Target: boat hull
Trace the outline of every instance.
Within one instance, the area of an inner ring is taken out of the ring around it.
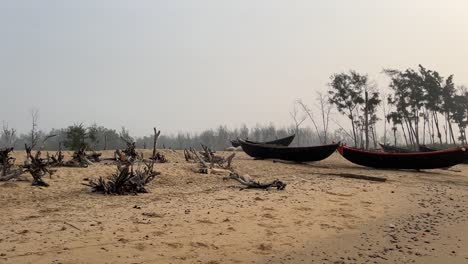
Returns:
[[[256,144],[264,144],[273,145],[284,146],[288,146],[291,144],[295,137],[295,134],[292,135],[284,138],[281,138],[276,140],[264,142],[258,142],[246,140],[243,140],[249,143]],[[239,139],[235,140],[231,140],[231,142],[232,146],[237,148],[238,147],[241,145],[239,141]]]
[[[345,146],[340,146],[338,149],[339,153],[346,159],[351,162],[360,165],[368,167],[390,169],[433,169],[450,167],[464,162],[465,154],[466,153],[464,148],[458,148],[446,150],[429,152],[397,153],[373,152],[352,148]]]
[[[340,144],[334,144],[317,146],[309,147],[290,147],[278,146],[263,144],[255,144],[241,140],[239,141],[245,153],[254,158],[261,159],[275,159],[291,161],[298,162],[309,162],[322,160],[330,156],[337,148]]]

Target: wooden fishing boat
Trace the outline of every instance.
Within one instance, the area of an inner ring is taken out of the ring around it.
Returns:
[[[426,146],[427,145],[420,145],[419,148],[420,152],[427,152],[438,151],[438,149],[431,148]]]
[[[424,145],[419,145],[419,151],[412,150],[407,148],[403,148],[389,145],[381,144],[379,142],[379,144],[381,148],[384,152],[395,153],[405,153],[424,152],[428,152],[437,151],[437,149],[435,149],[428,147]]]
[[[298,162],[306,162],[317,161],[322,160],[328,157],[336,150],[340,143],[334,144],[325,145],[306,147],[290,147],[274,145],[264,144],[251,143],[243,140],[239,140],[239,144],[240,143],[244,152],[248,154],[248,155],[257,159],[277,159]]]
[[[393,153],[407,153],[414,152],[408,149],[394,146],[379,143],[380,146],[384,152]]]
[[[338,151],[342,156],[351,162],[363,166],[376,168],[397,169],[433,169],[450,167],[458,164],[463,163],[466,154],[465,148],[456,148],[452,149],[428,152],[397,153],[379,152],[368,151],[349,147],[347,146],[339,146]]]
[[[277,139],[272,141],[262,142],[258,142],[247,140],[247,139],[243,141],[245,141],[254,144],[264,144],[273,145],[284,146],[288,146],[291,144],[295,137],[295,134],[292,135],[284,138]],[[235,140],[230,140],[233,147],[238,147],[241,145],[239,141],[239,139]]]
[[[420,151],[424,152],[437,151],[438,151],[438,149],[432,148],[422,145],[420,147]],[[465,158],[463,163],[466,164],[468,164],[468,151],[465,151]],[[464,146],[465,150],[466,148],[467,150],[468,146]]]

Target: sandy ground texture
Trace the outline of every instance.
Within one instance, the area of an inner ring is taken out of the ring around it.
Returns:
[[[370,169],[351,164],[336,153],[326,160],[310,164],[288,164],[280,162],[254,160],[238,152],[233,164],[237,171],[263,181],[279,179],[288,184],[284,191],[240,190],[236,181],[223,181],[222,176],[197,174],[197,164],[184,162],[182,151],[163,150],[170,163],[155,165],[162,174],[148,186],[151,193],[134,196],[107,196],[90,192],[89,188],[81,184],[84,179],[109,175],[115,171],[115,165],[95,164],[88,168],[60,168],[51,179],[45,178],[51,187],[32,187],[29,175],[25,181],[6,182],[0,183],[0,263],[255,263],[468,263],[468,165],[459,165],[447,170],[435,170],[419,172]],[[385,183],[339,177],[344,173],[388,178]],[[14,153],[20,162],[24,157],[23,153]],[[112,157],[112,152],[105,152],[104,156]]]

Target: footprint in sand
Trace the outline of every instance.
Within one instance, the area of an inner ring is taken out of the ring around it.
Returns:
[[[133,247],[136,249],[140,251],[144,251],[146,249],[146,245],[142,243],[138,243]]]
[[[260,254],[268,254],[271,250],[272,252],[272,245],[270,244],[261,243],[261,244],[257,246],[257,250],[258,249]]]
[[[175,249],[182,248],[183,246],[183,244],[175,242],[164,242],[162,243],[170,247]]]
[[[314,209],[309,207],[305,207],[305,206],[303,207],[298,207],[294,208],[295,210],[300,211],[313,211]]]

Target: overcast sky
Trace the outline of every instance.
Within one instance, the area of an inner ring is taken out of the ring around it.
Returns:
[[[40,128],[46,130],[81,122],[88,124],[95,123],[117,129],[124,125],[135,135],[150,134],[154,125],[166,132],[197,131],[223,124],[233,127],[273,122],[280,126],[291,125],[289,113],[293,101],[299,97],[311,105],[314,101],[315,90],[324,90],[331,74],[351,69],[368,74],[377,81],[382,90],[387,85],[381,73],[382,68],[403,69],[421,64],[446,76],[453,73],[457,84],[468,84],[468,1],[412,0],[378,1],[374,0],[310,1],[201,0],[185,1],[119,1],[115,0],[43,1],[0,0],[0,121],[5,121],[22,132],[28,128],[30,123],[29,108],[38,108],[40,112]]]

